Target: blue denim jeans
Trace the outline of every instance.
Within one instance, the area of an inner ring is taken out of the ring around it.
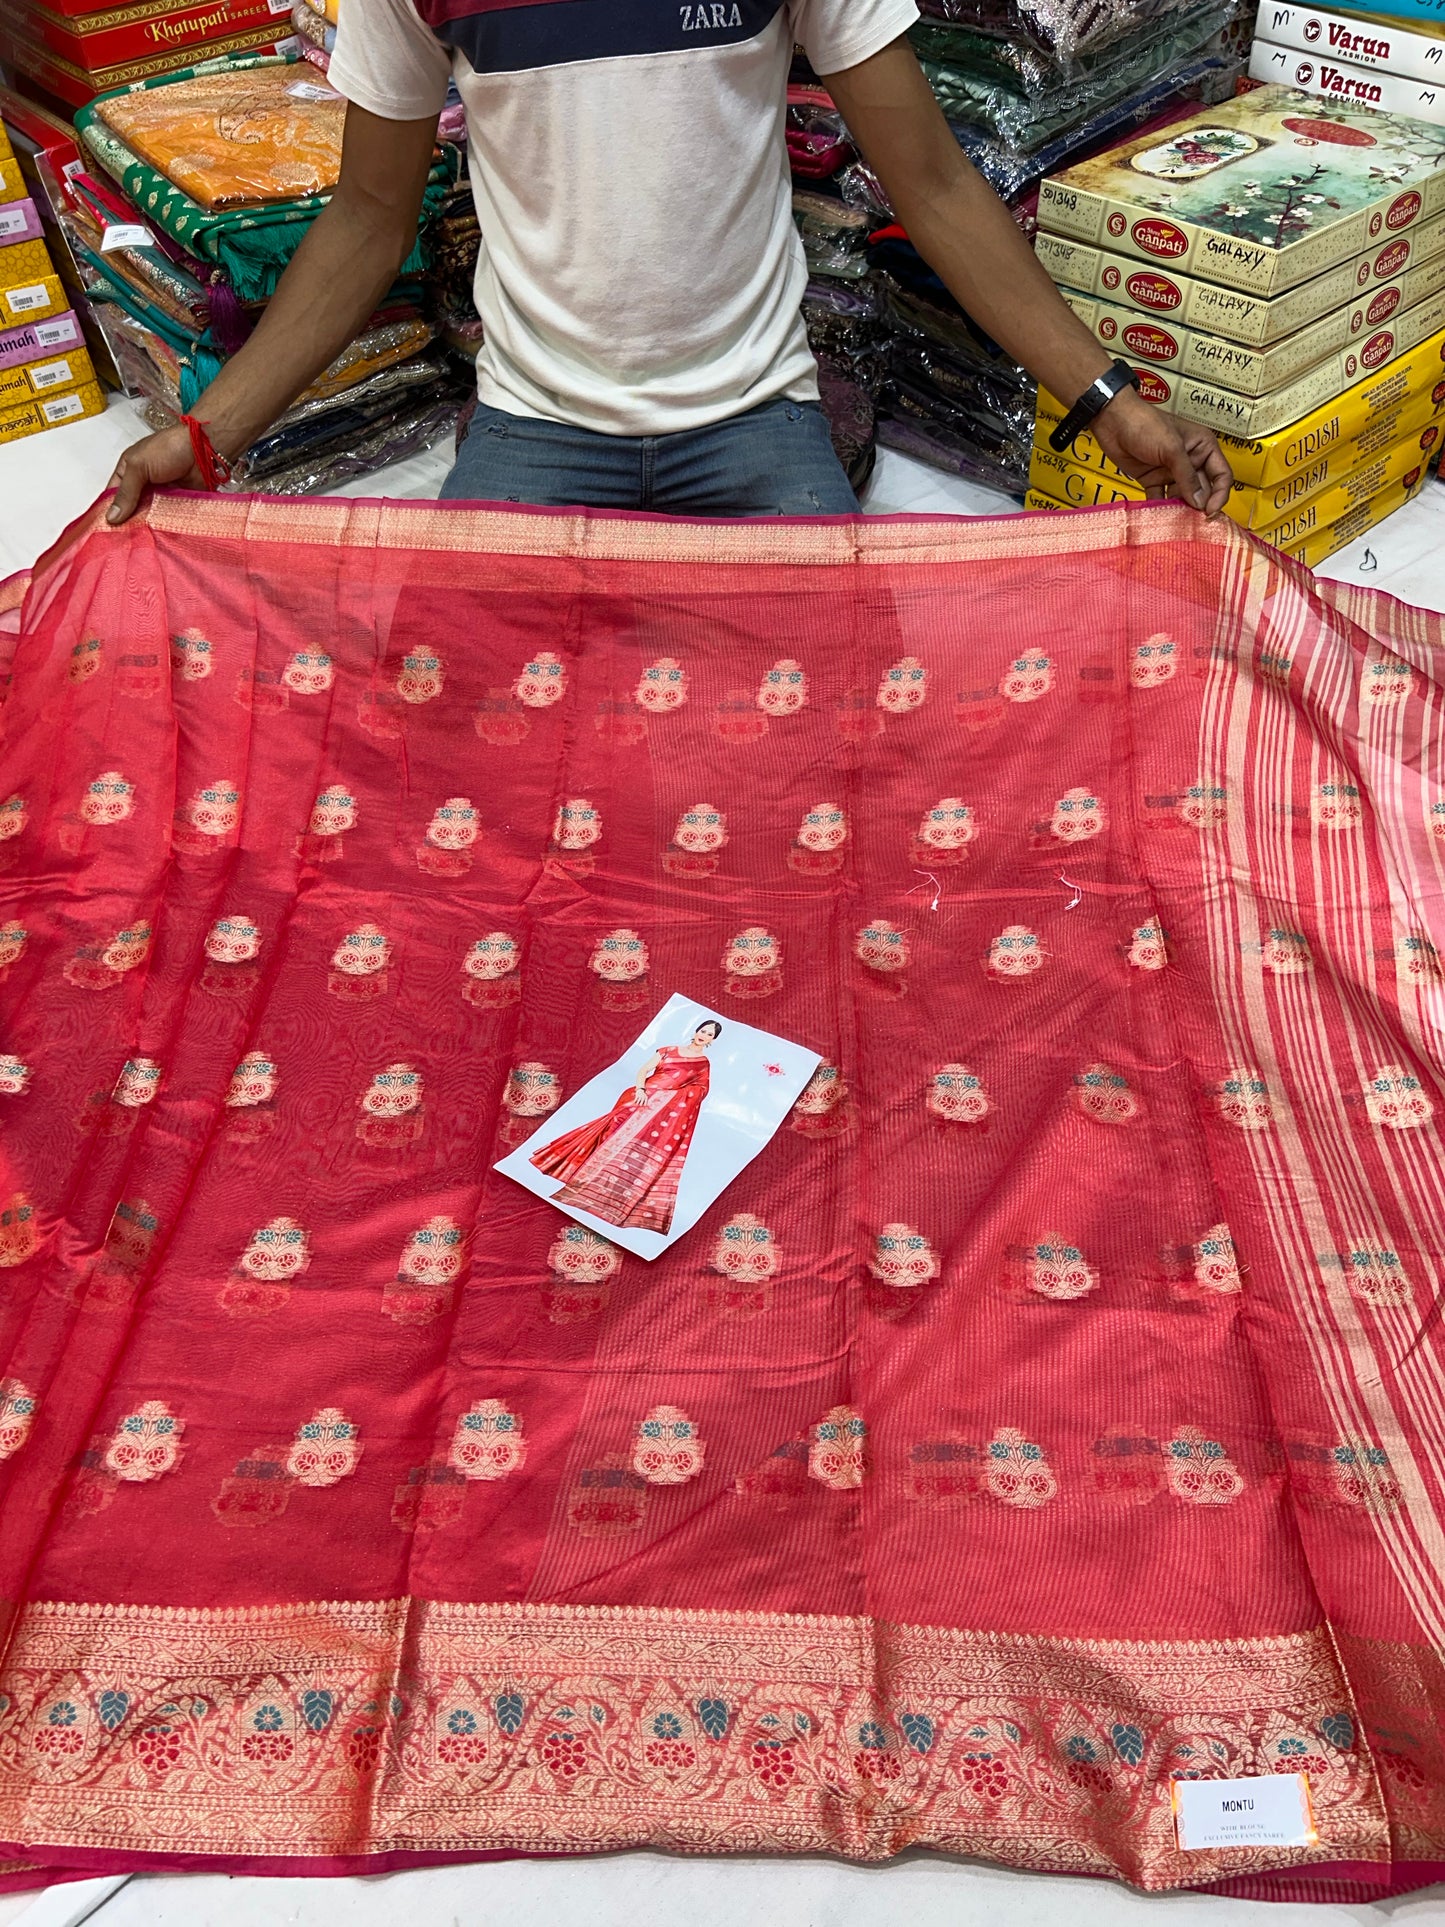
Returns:
[[[851,515],[859,512],[857,498],[831,445],[827,423],[819,404],[777,399],[721,422],[693,430],[641,437],[606,434],[551,421],[515,416],[479,403],[465,431],[454,466],[441,491],[441,499],[521,503],[539,506],[641,510],[704,517]]]

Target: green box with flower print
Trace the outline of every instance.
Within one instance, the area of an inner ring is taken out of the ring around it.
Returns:
[[[1445,180],[1438,129],[1270,85],[1198,112],[1167,128],[1129,140],[1044,182],[1038,204],[1041,229],[1268,299],[1292,289],[1391,235],[1403,235],[1445,207]]]

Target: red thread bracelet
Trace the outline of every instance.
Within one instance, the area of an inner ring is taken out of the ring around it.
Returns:
[[[205,425],[187,413],[179,419],[188,432],[195,464],[207,489],[214,491],[231,479],[231,464],[216,451]]]

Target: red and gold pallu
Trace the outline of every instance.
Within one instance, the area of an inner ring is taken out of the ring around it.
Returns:
[[[1322,584],[1233,529],[1168,505],[1066,518],[703,525],[623,516],[165,497],[118,532],[92,516],[1,603],[14,654],[0,810],[0,1207],[0,1832],[12,1882],[143,1864],[322,1873],[466,1856],[624,1848],[886,1854],[920,1845],[1036,1868],[1308,1898],[1363,1898],[1445,1873],[1445,1363],[1438,1315],[1445,1224],[1440,619]],[[652,1265],[626,1255],[490,1170],[678,991],[798,1042],[826,1059],[786,1126],[689,1235]],[[1173,1778],[1307,1772],[1319,1846],[1184,1854],[1174,1844]]]

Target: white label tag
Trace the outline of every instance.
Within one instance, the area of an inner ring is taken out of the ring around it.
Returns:
[[[48,423],[54,425],[81,415],[84,411],[84,402],[78,394],[65,397],[59,397],[40,403],[40,407]]]
[[[75,379],[69,359],[59,359],[45,364],[33,364],[28,371],[32,385],[38,391],[69,384]]]
[[[61,171],[62,177],[68,182],[85,173],[86,165],[84,160],[79,158],[65,163]]]
[[[3,297],[12,314],[23,314],[46,305],[49,299],[48,291],[42,283],[14,288],[6,292]]]
[[[106,253],[132,247],[149,247],[154,245],[154,234],[145,226],[137,224],[114,224],[105,228],[101,242],[101,253]]]
[[[306,101],[334,101],[342,98],[334,89],[322,84],[299,81],[288,86],[285,90],[288,96]]]
[[[270,14],[274,16],[283,15],[289,16],[292,10],[291,0],[268,0],[268,7]]]
[[[75,337],[75,325],[70,318],[66,318],[34,324],[34,338],[38,346],[45,347],[57,346],[71,342]]]
[[[1259,1846],[1305,1846],[1317,1844],[1306,1775],[1297,1773],[1230,1779],[1179,1780],[1172,1783],[1172,1798],[1178,1844],[1184,1851]]]
[[[23,232],[27,229],[29,222],[28,213],[24,207],[17,205],[9,208],[0,207],[0,236],[7,236]]]

